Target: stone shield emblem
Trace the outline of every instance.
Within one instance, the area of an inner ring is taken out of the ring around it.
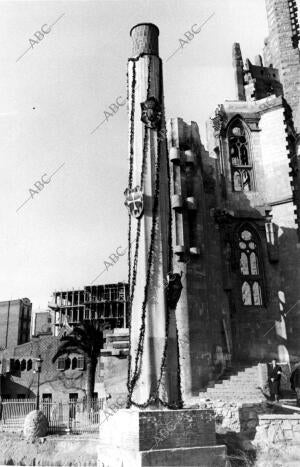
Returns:
[[[125,197],[125,203],[124,203],[128,210],[131,215],[137,219],[141,217],[143,213],[144,205],[143,197],[143,193],[140,187],[136,186],[135,188],[131,189],[126,189],[124,193]]]
[[[149,128],[154,129],[158,129],[158,128],[160,124],[162,112],[161,113],[161,108],[160,104],[156,98],[152,97],[149,98],[149,99],[142,103],[141,104],[141,121]]]

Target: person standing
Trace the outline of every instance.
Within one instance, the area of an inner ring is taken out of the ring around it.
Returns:
[[[269,383],[271,400],[274,401],[279,401],[280,381],[281,381],[282,369],[278,364],[276,359],[273,359],[271,363],[270,373],[269,378]]]
[[[297,406],[300,406],[300,362],[298,362],[293,371],[290,378],[291,385],[291,389],[296,392],[297,404]]]

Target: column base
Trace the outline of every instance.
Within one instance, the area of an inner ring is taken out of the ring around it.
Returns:
[[[226,446],[216,446],[215,425],[213,411],[197,409],[167,410],[149,410],[139,411],[135,409],[123,409],[100,423],[100,440],[98,448],[98,467],[146,467],[150,466],[161,467],[226,467]]]

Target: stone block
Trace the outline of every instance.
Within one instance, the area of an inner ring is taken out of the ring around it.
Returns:
[[[121,467],[166,466],[226,466],[226,447],[216,445],[214,414],[212,410],[203,409],[163,410],[149,410],[139,411],[135,409],[121,409],[100,425],[100,440],[98,450],[98,467]]]
[[[106,422],[101,424],[100,435],[103,442],[108,445],[116,445],[115,433],[118,432],[118,437],[117,446],[142,451],[155,448],[158,449],[171,449],[179,447],[190,447],[216,445],[214,411],[205,409],[161,410],[150,410],[144,411],[121,409]]]
[[[101,458],[98,457],[97,467],[184,467],[226,467],[226,446],[215,446],[213,447],[202,447],[173,449],[169,449],[141,452],[126,450],[119,450],[113,453],[109,447],[101,450]]]

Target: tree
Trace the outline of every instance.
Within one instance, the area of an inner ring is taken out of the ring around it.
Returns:
[[[92,399],[94,390],[97,361],[104,343],[104,335],[103,331],[109,327],[96,320],[86,320],[80,326],[75,326],[69,334],[64,336],[60,340],[61,342],[52,360],[53,364],[60,356],[71,354],[69,353],[79,353],[85,357],[87,374],[87,398],[89,402]]]

